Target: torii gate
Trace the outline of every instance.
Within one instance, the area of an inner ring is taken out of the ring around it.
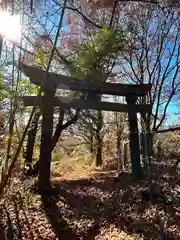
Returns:
[[[128,116],[130,135],[130,152],[132,168],[132,175],[134,179],[138,179],[141,175],[140,151],[139,144],[137,117],[137,113],[145,114],[152,111],[152,105],[148,104],[140,105],[136,104],[138,97],[146,96],[146,95],[151,89],[151,84],[142,84],[138,85],[128,84],[102,83],[89,82],[85,80],[80,80],[70,77],[53,73],[47,73],[45,81],[43,79],[46,72],[36,67],[28,66],[23,64],[22,67],[24,74],[30,78],[31,82],[41,87],[44,92],[44,96],[40,97],[34,96],[24,96],[23,101],[25,106],[32,106],[36,103],[41,107],[43,115],[42,125],[40,153],[39,166],[39,186],[43,188],[43,186],[48,186],[50,182],[50,173],[52,142],[54,106],[61,106],[62,108],[89,109],[122,112],[127,112]],[[56,89],[60,89],[84,92],[89,96],[84,100],[79,98],[71,99],[67,97],[55,97]],[[101,98],[96,97],[103,95],[101,94],[122,96],[126,97],[127,104],[113,103],[101,101]]]

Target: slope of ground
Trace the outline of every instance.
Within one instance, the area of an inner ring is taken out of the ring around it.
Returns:
[[[5,218],[1,223],[9,239],[50,239],[71,240],[82,239],[86,240],[90,239],[98,240],[113,239],[111,240],[125,239],[129,240],[142,239],[180,239],[180,219],[178,207],[173,204],[168,205],[165,209],[162,203],[152,205],[149,203],[142,203],[138,193],[140,188],[146,187],[146,181],[143,180],[138,183],[133,183],[129,174],[124,172],[117,180],[115,171],[105,171],[86,166],[79,168],[71,169],[70,173],[67,172],[68,165],[73,163],[69,159],[61,170],[59,170],[59,178],[56,171],[56,175],[53,179],[55,187],[51,193],[41,196],[30,191],[31,182],[26,181],[22,182],[19,180],[14,181],[6,194],[7,198],[1,202],[1,213]],[[159,185],[169,194],[178,198],[180,196],[179,181],[175,176],[168,165],[160,164],[154,164],[154,178]]]

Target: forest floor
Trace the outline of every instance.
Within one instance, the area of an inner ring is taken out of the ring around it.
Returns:
[[[165,210],[163,203],[150,204],[150,202],[142,202],[139,193],[139,189],[147,187],[147,182],[143,180],[137,183],[132,182],[129,172],[124,173],[117,179],[117,172],[112,170],[107,171],[88,166],[78,167],[74,170],[71,166],[71,160],[64,163],[64,168],[59,169],[59,177],[56,170],[56,176],[53,177],[54,189],[51,193],[41,196],[31,190],[32,180],[26,180],[22,181],[17,177],[13,182],[5,195],[5,199],[0,202],[1,209],[1,213],[4,217],[1,223],[9,239],[38,239],[51,240],[55,239],[66,240],[78,240],[82,239],[87,240],[127,240],[152,239],[156,240],[161,239],[180,239],[180,206],[176,206],[172,204],[167,205]],[[180,197],[180,179],[172,169],[172,164],[153,163],[153,171],[154,181],[168,194],[177,198]]]

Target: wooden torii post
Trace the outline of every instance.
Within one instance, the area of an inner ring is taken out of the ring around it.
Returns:
[[[23,101],[25,106],[33,106],[36,102],[39,107],[40,105],[43,114],[41,140],[39,166],[39,187],[41,188],[48,187],[50,183],[50,172],[52,144],[53,122],[54,106],[60,106],[63,108],[91,109],[100,110],[122,112],[127,112],[128,116],[130,135],[130,152],[132,167],[132,175],[134,179],[138,179],[141,175],[140,153],[139,142],[137,118],[137,112],[146,113],[151,112],[152,108],[151,104],[140,105],[136,104],[138,97],[145,96],[151,88],[151,84],[142,84],[138,85],[107,83],[94,83],[84,80],[80,80],[70,77],[53,73],[48,73],[45,81],[42,79],[45,73],[44,71],[36,67],[24,65],[22,67],[24,74],[30,78],[31,82],[41,87],[44,92],[44,96],[40,97],[32,96],[24,96]],[[122,96],[126,97],[127,104],[123,104],[101,101],[100,98],[88,98],[83,100],[79,98],[71,99],[67,97],[55,97],[56,89],[60,89],[85,92],[92,96],[94,94],[95,96],[104,94]]]

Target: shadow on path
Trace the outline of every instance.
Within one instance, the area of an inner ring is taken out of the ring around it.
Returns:
[[[148,216],[145,215],[147,210],[151,208],[150,204],[142,204],[136,193],[139,185],[143,186],[146,182],[137,183],[133,183],[127,173],[121,176],[117,179],[112,177],[101,176],[94,179],[65,180],[57,182],[55,186],[55,194],[51,194],[50,196],[42,196],[42,200],[45,212],[55,232],[58,239],[72,240],[83,239],[85,240],[96,239],[100,232],[101,227],[112,224],[129,234],[139,234],[143,236],[143,239],[176,239],[172,234],[168,236],[161,225],[159,219],[151,216],[150,212]]]

